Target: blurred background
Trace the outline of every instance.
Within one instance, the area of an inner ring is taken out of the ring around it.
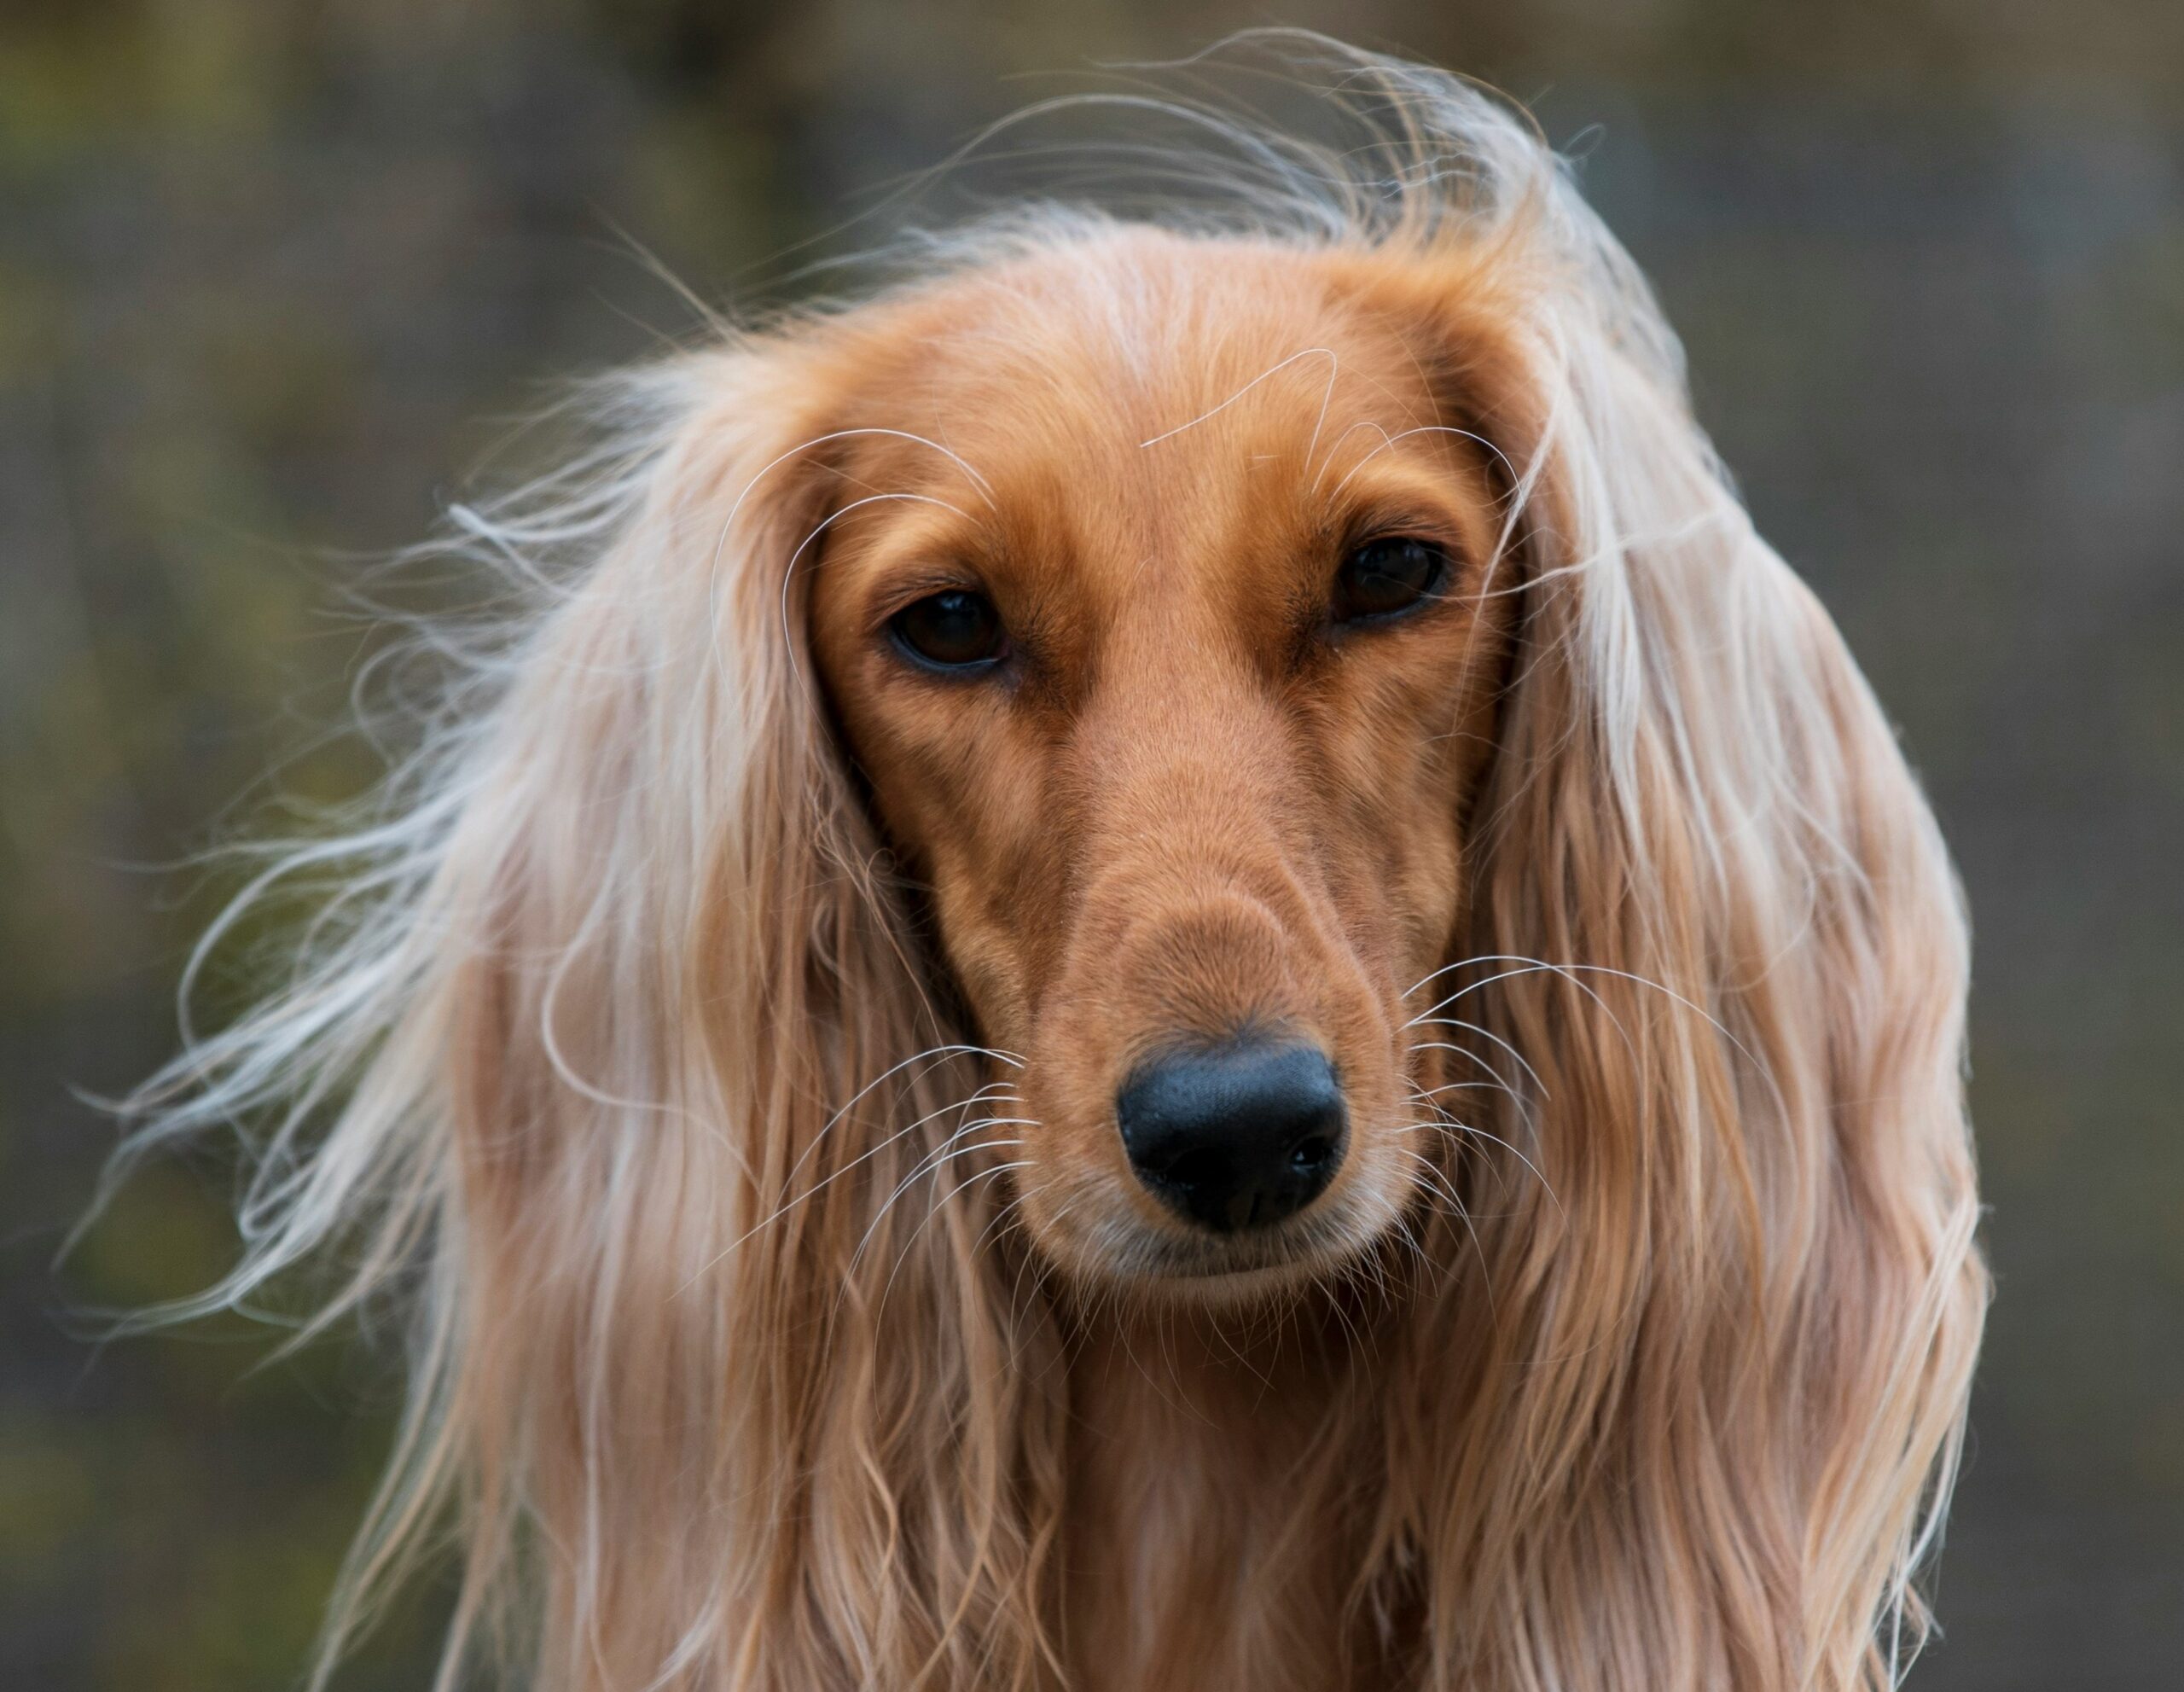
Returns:
[[[1901,726],[1959,854],[1977,922],[1972,1084],[2000,1287],[1938,1596],[1947,1634],[1911,1677],[1927,1691],[2175,1687],[2184,1642],[2184,8],[2169,0],[1835,0],[1791,8],[1708,0],[1389,0],[1250,7],[1197,0],[0,0],[0,1685],[46,1690],[291,1687],[384,1445],[394,1384],[357,1346],[265,1364],[266,1334],[235,1323],[94,1346],[71,1307],[138,1305],[205,1286],[229,1259],[229,1175],[217,1157],[153,1167],[126,1189],[63,1271],[50,1265],[113,1136],[73,1090],[121,1091],[170,1052],[184,948],[233,880],[174,865],[279,790],[322,800],[355,792],[376,766],[338,727],[364,632],[328,598],[337,561],[413,540],[552,380],[643,353],[694,316],[630,251],[635,240],[708,299],[744,299],[770,254],[827,231],[857,194],[936,160],[981,120],[1071,84],[1026,75],[1191,50],[1240,24],[1303,21],[1475,73],[1531,101],[1654,281],[1688,344],[1699,404],[1769,534],[1816,584]],[[415,1687],[436,1625],[428,1591],[363,1648],[343,1685]],[[229,974],[200,1007],[213,1021],[248,982]]]

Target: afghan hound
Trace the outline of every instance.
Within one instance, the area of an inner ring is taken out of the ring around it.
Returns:
[[[584,441],[558,470],[449,517],[439,547],[496,581],[492,612],[433,625],[444,681],[368,814],[270,863],[241,908],[299,877],[327,894],[263,1003],[151,1084],[134,1150],[232,1122],[254,1148],[240,1267],[201,1303],[234,1306],[319,1268],[318,1324],[392,1305],[410,1323],[406,1416],[329,1625],[328,1658],[422,1556],[456,1571],[442,1681],[584,1692],[1405,1688],[1470,1692],[1879,1692],[1930,1629],[1914,1580],[1938,1539],[1987,1294],[1961,1072],[1967,932],[1949,858],[1889,726],[1824,610],[1756,531],[1692,415],[1679,347],[1638,272],[1525,117],[1495,96],[1417,65],[1281,34],[1252,38],[1347,128],[1339,144],[1190,96],[1115,95],[1103,107],[1158,191],[1028,199],[890,247],[892,269],[851,296],[745,321],[588,391]]]

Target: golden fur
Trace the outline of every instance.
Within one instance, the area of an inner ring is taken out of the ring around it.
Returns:
[[[684,353],[608,391],[608,444],[502,507],[456,515],[457,539],[527,596],[468,660],[380,816],[268,871],[322,869],[343,891],[292,983],[162,1079],[148,1138],[271,1111],[230,1302],[341,1241],[348,1274],[322,1321],[386,1294],[415,1314],[409,1416],[328,1647],[450,1525],[462,1573],[446,1669],[566,1692],[674,1689],[1843,1689],[1890,1687],[1927,1628],[1910,1578],[1938,1534],[1986,1294],[1960,1073],[1966,935],[1943,847],[1886,724],[1823,611],[1752,529],[1690,416],[1676,346],[1633,270],[1521,118],[1438,73],[1292,39],[1295,62],[1340,78],[1373,145],[1341,154],[1207,119],[1255,167],[1214,213],[1150,221],[1045,210],[959,235],[892,289]],[[1112,1116],[1118,1079],[1165,1037],[1253,1022],[1307,1029],[1335,1054],[1350,1100],[1351,1149],[1328,1194],[1280,1230],[1193,1236],[1132,1183]],[[1327,638],[1321,609],[1345,537],[1391,523],[1436,536],[1460,566],[1447,596],[1403,624]],[[962,582],[994,596],[1025,652],[1008,687],[918,675],[881,637],[906,600]]]

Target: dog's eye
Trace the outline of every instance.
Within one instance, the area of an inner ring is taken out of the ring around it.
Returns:
[[[1333,618],[1339,623],[1379,620],[1392,618],[1426,601],[1441,588],[1448,573],[1449,562],[1446,553],[1433,543],[1411,537],[1394,536],[1369,540],[1349,553],[1338,573],[1333,588]]]
[[[920,599],[897,613],[888,625],[898,645],[916,660],[930,666],[954,670],[983,667],[1007,655],[1007,635],[995,605],[982,595],[964,590],[950,590]]]

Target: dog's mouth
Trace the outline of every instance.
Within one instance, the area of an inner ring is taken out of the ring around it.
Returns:
[[[1130,1276],[1194,1282],[1261,1281],[1274,1277],[1287,1279],[1333,1268],[1355,1254],[1360,1246],[1356,1233],[1339,1213],[1332,1211],[1275,1229],[1207,1238],[1176,1237],[1165,1234],[1147,1234],[1125,1250],[1118,1267]]]
[[[1146,1218],[1107,1185],[1105,1191],[1076,1195],[1053,1205],[1025,1206],[1031,1245],[1071,1281],[1091,1288],[1222,1309],[1246,1305],[1334,1281],[1366,1256],[1392,1224],[1400,1203],[1344,1195],[1275,1225],[1222,1232],[1185,1230]]]

